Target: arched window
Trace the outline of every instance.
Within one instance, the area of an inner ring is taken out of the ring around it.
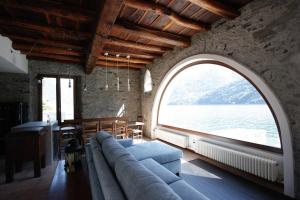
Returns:
[[[204,62],[206,63],[194,64],[184,68],[175,75],[168,83],[164,91],[160,101],[158,117],[158,124],[170,128],[176,128],[224,138],[255,144],[277,148],[281,149],[280,135],[274,115],[263,95],[245,76],[230,68],[230,66],[225,66],[216,62]]]
[[[145,93],[148,92],[152,91],[152,80],[150,71],[147,69],[145,73],[144,80],[144,91]]]

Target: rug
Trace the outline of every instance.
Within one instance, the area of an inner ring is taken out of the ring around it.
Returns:
[[[203,195],[205,199],[210,200],[265,200],[286,199],[290,199],[283,195],[270,190],[246,180],[240,177],[236,176],[203,161],[199,159],[195,159],[188,162],[184,162],[182,165],[182,172],[180,175],[184,180],[192,186]]]

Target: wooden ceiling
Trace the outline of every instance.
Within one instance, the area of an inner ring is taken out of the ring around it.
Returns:
[[[30,58],[46,60],[55,60],[63,62],[79,63],[83,65],[87,73],[91,73],[96,66],[103,66],[116,67],[118,62],[120,67],[128,67],[128,62],[126,56],[130,54],[130,68],[139,69],[152,62],[155,58],[160,56],[176,47],[184,48],[190,46],[190,37],[198,32],[209,31],[211,24],[222,18],[233,19],[240,15],[239,9],[251,0],[0,0],[0,34],[8,37],[13,40],[13,47],[25,54]],[[105,57],[104,52],[109,52],[109,56]],[[120,58],[116,58],[116,54],[120,54]]]

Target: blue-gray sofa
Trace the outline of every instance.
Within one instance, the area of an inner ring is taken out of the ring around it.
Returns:
[[[174,175],[180,172],[181,168],[180,159],[182,156],[182,151],[160,142],[156,141],[133,145],[131,140],[115,140],[108,132],[98,132],[95,138],[90,138],[90,143],[85,146],[87,162],[88,166],[90,183],[93,200],[121,200],[125,199],[134,200],[160,200],[164,199],[169,200],[193,200],[206,199],[202,195],[178,176]]]

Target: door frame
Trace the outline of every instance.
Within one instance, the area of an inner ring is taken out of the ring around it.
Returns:
[[[62,75],[44,74],[40,74],[36,77],[39,79],[48,78],[56,78],[56,113],[57,121],[59,125],[62,123],[61,120],[61,98],[60,79],[63,78],[67,78],[73,79],[73,97],[74,101],[73,103],[74,115],[74,119],[76,119],[78,108],[77,96],[76,92],[77,82],[77,76]],[[38,83],[38,118],[41,122],[43,120],[42,117],[43,117],[42,102],[42,93],[43,95],[42,86],[42,81],[39,85]]]

